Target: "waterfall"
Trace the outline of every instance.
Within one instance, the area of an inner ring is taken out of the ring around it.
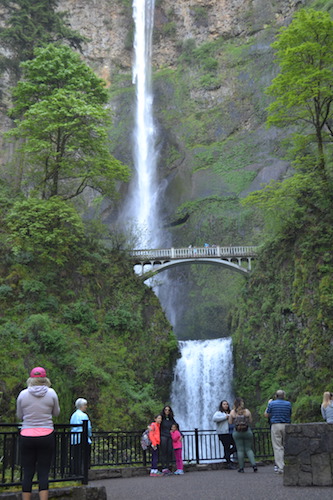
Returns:
[[[121,218],[134,224],[138,239],[137,244],[138,248],[154,247],[158,245],[160,226],[158,205],[159,191],[156,166],[158,154],[156,146],[156,128],[153,117],[153,96],[151,86],[152,37],[154,18],[154,0],[133,0],[133,17],[135,26],[134,43],[133,82],[136,86],[135,124],[133,134],[133,158],[135,173],[129,189],[129,194],[126,201]]]
[[[157,138],[157,127],[154,122],[153,113],[153,95],[151,83],[152,35],[154,20],[154,0],[133,0],[133,17],[135,26],[134,45],[133,82],[136,86],[135,126],[133,132],[133,160],[135,171],[120,218],[120,223],[124,227],[134,224],[138,237],[137,248],[155,248],[168,244],[166,231],[161,232],[160,201],[165,187],[165,181],[159,182],[157,171],[158,150],[156,146]],[[180,342],[181,358],[177,363],[172,390],[172,403],[175,415],[182,429],[192,429],[196,427],[203,429],[212,429],[211,418],[222,398],[231,401],[232,359],[231,339],[218,339],[213,340]],[[171,323],[176,316],[166,302],[175,294],[174,283],[170,283],[166,272],[158,276],[160,284],[154,287]]]
[[[222,399],[227,399],[231,405],[233,401],[232,384],[233,363],[232,358],[232,341],[230,337],[211,340],[201,340],[179,341],[181,357],[177,362],[175,369],[171,395],[171,404],[177,421],[183,430],[191,430],[195,428],[208,430],[214,428],[212,417]]]

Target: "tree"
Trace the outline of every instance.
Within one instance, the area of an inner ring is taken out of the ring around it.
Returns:
[[[10,53],[10,57],[2,56],[0,60],[0,68],[13,71],[18,77],[20,73],[19,66],[20,62],[34,58],[34,49],[38,46],[52,42],[67,41],[74,48],[81,49],[81,45],[86,39],[77,32],[71,29],[66,21],[67,13],[56,11],[59,1],[55,0],[0,0],[0,4],[9,14],[5,26],[0,27],[0,44]]]
[[[300,134],[295,134],[296,153],[308,151],[311,155],[310,167],[315,167],[325,181],[328,176],[325,152],[327,143],[332,144],[333,137],[332,118],[333,84],[333,22],[327,12],[320,12],[311,9],[298,11],[289,26],[282,28],[277,40],[272,45],[276,52],[276,59],[280,66],[281,71],[266,92],[275,99],[268,108],[268,124],[282,127],[286,125],[303,125],[303,129]],[[303,154],[302,167],[306,167]],[[314,151],[310,148],[314,143],[316,147]]]
[[[24,253],[28,253],[39,259],[43,262],[55,263],[58,265],[62,265],[70,260],[84,242],[84,227],[81,219],[73,207],[66,202],[56,197],[46,201],[32,198],[25,200],[16,201],[8,212],[5,217],[5,227],[8,233],[7,239],[10,244],[11,251],[16,255]]]
[[[9,115],[15,119],[16,127],[7,133],[7,137],[11,137],[25,139],[18,151],[24,159],[25,167],[23,177],[28,190],[45,199],[58,195],[66,199],[79,195],[88,186],[104,194],[112,195],[114,191],[114,180],[127,180],[128,174],[127,168],[110,154],[108,145],[107,128],[110,122],[109,111],[106,106],[108,97],[104,81],[96,76],[94,72],[83,62],[77,54],[68,47],[50,44],[45,47],[35,49],[35,59],[22,63],[24,78],[12,91],[14,105]]]

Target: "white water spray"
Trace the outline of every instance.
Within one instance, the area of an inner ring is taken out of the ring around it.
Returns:
[[[158,211],[158,192],[157,167],[156,129],[153,117],[153,96],[151,86],[152,37],[154,20],[154,0],[133,0],[133,17],[135,25],[133,74],[133,82],[136,86],[136,97],[135,126],[133,134],[133,157],[135,173],[121,219],[133,222],[138,233],[138,248],[146,248],[158,246],[160,226]]]
[[[177,421],[183,430],[191,430],[195,428],[208,430],[214,428],[212,417],[218,407],[221,400],[226,399],[231,404],[233,400],[232,387],[232,374],[233,370],[232,351],[232,342],[230,338],[222,338],[211,340],[204,340],[180,341],[181,358],[177,362],[175,369],[172,387],[171,404]]]
[[[133,79],[136,89],[135,127],[133,133],[133,157],[135,172],[121,218],[121,223],[134,225],[138,233],[137,248],[157,248],[161,245],[166,244],[167,236],[161,229],[159,206],[165,183],[159,185],[157,171],[158,151],[156,146],[157,132],[153,117],[153,95],[151,85],[152,36],[154,20],[154,0],[133,0],[133,17],[135,25]],[[182,357],[177,363],[172,391],[172,404],[176,418],[182,429],[212,429],[212,416],[222,398],[231,401],[232,359],[231,339],[217,339],[213,340],[180,342]],[[154,289],[164,307],[170,290],[174,283],[169,283],[167,276],[162,274],[162,285]],[[172,323],[172,314],[169,309],[167,314]]]

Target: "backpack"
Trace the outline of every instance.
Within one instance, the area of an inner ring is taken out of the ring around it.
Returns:
[[[140,440],[141,446],[143,450],[147,450],[151,444],[151,440],[149,438],[149,431],[147,428],[143,433]]]
[[[238,432],[243,432],[247,431],[249,426],[248,421],[248,417],[243,414],[237,414],[235,418],[233,424],[234,422],[235,430]]]

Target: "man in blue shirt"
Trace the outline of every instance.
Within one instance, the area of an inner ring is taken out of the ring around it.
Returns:
[[[285,393],[282,389],[276,392],[276,399],[269,402],[266,410],[264,414],[265,417],[269,418],[271,426],[271,436],[275,462],[277,467],[276,472],[280,474],[283,473],[284,465],[284,451],[285,429],[285,425],[291,422],[292,407],[290,402],[285,399]]]

